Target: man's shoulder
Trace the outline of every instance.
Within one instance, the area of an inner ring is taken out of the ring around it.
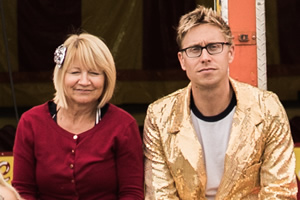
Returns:
[[[166,104],[172,104],[186,92],[187,89],[188,91],[188,86],[183,88],[182,88],[175,91],[169,94],[158,99],[149,105],[149,106],[153,107],[151,106],[160,106]]]
[[[276,93],[275,93],[271,91],[259,88],[250,84],[241,82],[231,79],[231,83],[233,87],[236,94],[237,100],[241,103],[248,104],[246,105],[257,103],[262,107],[269,107],[269,105],[273,105],[275,104],[279,105],[281,104],[279,98]]]
[[[248,83],[241,82],[233,79],[231,79],[231,83],[235,91],[236,92],[245,93],[249,95],[253,95],[255,96],[260,95],[258,96],[265,95],[272,95],[270,96],[277,95],[274,92],[259,88]]]

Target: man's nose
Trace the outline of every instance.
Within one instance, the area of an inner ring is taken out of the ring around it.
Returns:
[[[201,52],[200,58],[203,62],[206,61],[210,60],[211,56],[208,52],[206,48],[205,48],[203,49],[202,50],[202,54]]]

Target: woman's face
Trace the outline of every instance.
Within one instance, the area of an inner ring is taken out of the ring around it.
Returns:
[[[96,71],[88,70],[88,67],[81,65],[79,61],[76,58],[73,63],[69,67],[65,74],[64,81],[65,93],[68,105],[72,106],[76,104],[79,105],[89,105],[93,106],[98,105],[98,101],[103,91],[105,82],[105,76],[103,71]]]

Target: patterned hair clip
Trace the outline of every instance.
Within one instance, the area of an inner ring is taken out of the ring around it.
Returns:
[[[64,61],[66,53],[67,48],[62,44],[63,45],[61,45],[55,50],[54,57],[54,61],[59,68],[61,68],[62,65]]]

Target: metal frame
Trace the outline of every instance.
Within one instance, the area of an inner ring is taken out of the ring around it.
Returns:
[[[267,71],[266,52],[266,36],[265,31],[266,33],[265,26],[265,1],[263,0],[256,0],[256,23],[257,53],[257,69],[258,87],[262,89],[267,89]]]

